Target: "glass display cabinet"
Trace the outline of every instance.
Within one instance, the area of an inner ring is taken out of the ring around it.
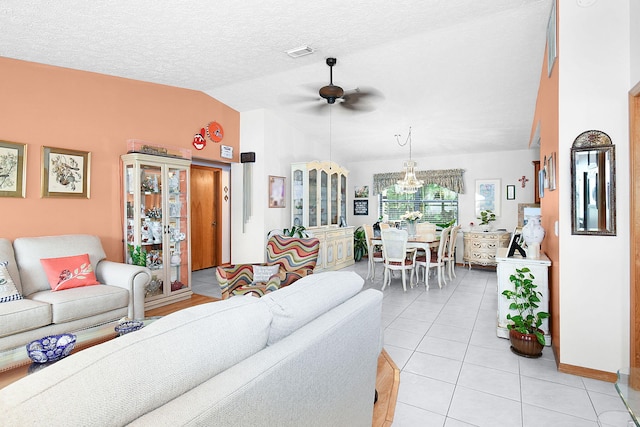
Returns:
[[[348,171],[335,163],[326,161],[314,161],[306,163],[292,163],[292,224],[307,227],[315,227],[339,225],[342,217],[346,222],[347,214],[347,183]]]
[[[292,226],[305,226],[307,232],[320,240],[320,248],[315,272],[339,269],[354,263],[353,252],[353,234],[354,228],[346,226],[347,214],[347,193],[348,171],[335,163],[326,161],[314,161],[292,164],[291,213]]]
[[[190,160],[137,153],[132,153],[121,156],[123,165],[123,183],[125,263],[147,266],[152,271],[152,279],[146,290],[145,299],[145,309],[153,308],[189,298],[192,294],[190,276],[191,272],[190,251],[190,199],[189,194]]]

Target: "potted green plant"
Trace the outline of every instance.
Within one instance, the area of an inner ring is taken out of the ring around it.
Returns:
[[[495,221],[496,217],[495,213],[491,210],[482,210],[479,217],[476,218],[480,220],[480,226],[483,230],[484,231],[488,231],[491,227],[491,222]]]
[[[294,237],[305,238],[309,237],[304,226],[298,225],[294,225],[289,229],[287,228],[283,229],[282,234],[289,237]]]
[[[142,249],[140,245],[136,246],[129,244],[127,245],[129,252],[130,257],[133,265],[143,266],[147,267],[147,254],[146,250]]]
[[[537,286],[534,282],[535,278],[528,267],[520,269],[516,268],[515,274],[510,275],[509,279],[514,286],[514,290],[506,289],[501,294],[511,301],[509,309],[518,313],[514,315],[510,313],[505,317],[512,322],[508,326],[512,352],[527,357],[540,357],[546,341],[543,331],[539,329],[544,319],[549,318],[549,313],[538,310],[542,293],[536,290]]]
[[[354,260],[357,262],[361,260],[363,256],[367,254],[368,248],[364,227],[360,226],[355,229],[354,234]]]

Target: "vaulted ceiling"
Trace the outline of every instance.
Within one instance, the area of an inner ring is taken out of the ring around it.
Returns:
[[[161,2],[149,0],[116,0],[108,1],[61,0],[53,3],[30,0],[5,0],[0,3],[0,56],[77,69],[203,91],[240,112],[269,108],[314,142],[328,145],[343,158],[371,159],[407,157],[407,147],[399,147],[393,135],[400,134],[403,142],[411,125],[414,157],[451,153],[524,149],[528,147],[542,64],[551,0],[327,0],[319,1],[279,0],[269,1],[201,0]],[[337,57],[332,82],[349,92],[356,89],[376,91],[364,111],[355,112],[336,104],[329,106],[316,91],[329,82],[329,69],[325,63],[326,57]],[[293,59],[284,51],[305,45],[315,49],[313,54]]]

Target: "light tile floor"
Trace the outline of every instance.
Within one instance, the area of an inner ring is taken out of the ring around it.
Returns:
[[[496,272],[456,267],[457,278],[439,289],[435,278],[431,278],[428,292],[422,284],[403,292],[400,277],[392,279],[391,286],[385,289],[383,304],[384,347],[401,371],[399,391],[393,427],[467,427],[471,426],[512,427],[564,426],[569,427],[612,426],[623,427],[628,425],[629,418],[613,384],[558,372],[550,347],[546,347],[540,359],[528,359],[511,354],[508,340],[496,337],[497,285]],[[192,273],[194,292],[213,296],[220,295],[213,268]],[[365,287],[380,289],[382,285],[382,265],[377,265],[375,281],[365,280]],[[346,269],[354,271],[364,278],[367,274],[366,259]]]

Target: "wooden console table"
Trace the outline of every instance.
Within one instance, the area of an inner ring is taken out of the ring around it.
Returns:
[[[464,255],[463,259],[465,263],[469,263],[469,270],[472,263],[484,266],[496,266],[496,252],[498,248],[504,248],[508,246],[510,241],[511,233],[506,231],[495,231],[491,232],[477,231],[463,231],[464,249]]]

